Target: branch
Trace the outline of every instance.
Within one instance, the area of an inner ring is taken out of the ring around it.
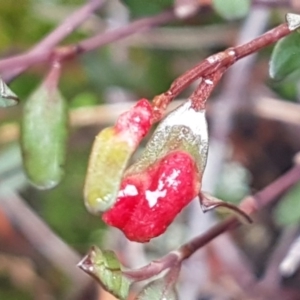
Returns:
[[[215,238],[223,233],[240,225],[240,221],[235,217],[231,217],[213,227],[205,233],[198,236],[182,246],[176,251],[171,252],[160,259],[154,261],[140,269],[123,271],[125,275],[136,281],[144,280],[158,274],[163,271],[171,267],[175,264],[190,257],[192,255],[197,251]],[[252,214],[256,212],[260,209],[274,202],[300,180],[300,165],[296,165],[296,166],[269,185],[259,192],[252,196],[248,196],[241,202],[240,207],[246,214]]]
[[[238,60],[256,52],[269,45],[276,42],[283,37],[286,36],[292,32],[289,28],[287,22],[280,25],[245,44],[238,46],[229,48],[222,52],[220,52],[209,57],[176,79],[171,85],[168,91],[155,97],[153,101],[157,112],[156,120],[159,120],[164,111],[170,102],[193,82],[197,79],[211,74],[224,68],[227,68],[232,65]]]
[[[167,23],[176,18],[172,11],[168,11],[154,16],[140,19],[120,28],[96,35],[95,36],[82,41],[78,43],[56,48],[52,47],[41,47],[39,51],[33,50],[27,53],[0,60],[0,72],[4,72],[2,76],[5,81],[10,81],[28,67],[32,65],[54,59],[62,61],[93,50],[131,35],[159,25]],[[47,45],[51,46],[48,40]],[[19,68],[21,65],[23,69]],[[13,72],[17,70],[19,72]],[[9,70],[13,69],[13,71]]]
[[[61,41],[70,34],[87,19],[88,19],[93,12],[98,9],[104,4],[105,0],[91,0],[85,5],[80,8],[67,18],[54,30],[28,52],[24,54],[10,57],[6,59],[0,60],[0,71],[2,72],[6,70],[8,71],[3,74],[3,78],[8,81],[17,76],[21,73],[25,71],[30,65],[34,64],[36,60],[43,56],[42,54],[48,53]]]

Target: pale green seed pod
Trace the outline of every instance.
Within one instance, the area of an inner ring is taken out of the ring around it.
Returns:
[[[123,173],[134,150],[129,144],[118,135],[116,133],[114,127],[110,127],[103,130],[97,135],[92,149],[85,183],[84,192],[85,204],[90,213],[96,214],[105,211],[111,207],[117,197]]]
[[[61,180],[64,173],[63,169],[65,162],[68,117],[67,114],[67,109],[65,101],[57,89],[58,70],[53,69],[46,79],[29,98],[25,104],[24,109],[21,127],[21,144],[24,168],[29,179],[33,185],[40,189],[50,189],[57,185]]]

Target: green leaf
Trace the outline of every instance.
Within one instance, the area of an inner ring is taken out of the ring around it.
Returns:
[[[275,215],[276,219],[280,224],[285,225],[297,224],[300,220],[300,184],[299,184],[294,187],[282,198],[275,211]]]
[[[19,99],[13,91],[6,85],[4,81],[0,78],[0,107],[9,107],[18,104],[19,100]]]
[[[122,266],[114,252],[110,251],[101,251],[98,247],[93,247],[87,255],[83,259],[78,265],[82,270],[96,279],[102,286],[106,290],[111,293],[119,299],[123,300],[127,299],[129,292],[131,281],[122,274]]]
[[[143,16],[156,14],[162,11],[167,8],[171,7],[174,1],[175,0],[153,0],[149,1],[137,0],[123,0],[123,1],[128,8],[129,8],[130,12],[133,17],[139,17]]]
[[[245,17],[248,13],[250,9],[251,4],[251,0],[213,0],[212,2],[215,10],[219,15],[228,20],[240,19],[241,18]]]
[[[298,32],[294,32],[282,39],[275,45],[270,61],[269,66],[269,73],[272,78],[276,80],[282,80],[289,76],[295,77],[299,78],[300,60],[300,35]]]
[[[50,79],[46,79],[42,85],[30,96],[25,105],[23,114],[23,118],[21,126],[21,143],[24,167],[28,177],[32,184],[41,189],[48,189],[57,185],[60,181],[63,175],[63,168],[65,161],[66,144],[67,134],[67,113],[66,104],[60,93],[55,86],[51,86]]]
[[[177,300],[178,298],[177,292],[175,286],[178,275],[180,268],[180,266],[176,266],[173,268],[163,277],[153,281],[146,285],[143,289],[137,296],[134,300]]]

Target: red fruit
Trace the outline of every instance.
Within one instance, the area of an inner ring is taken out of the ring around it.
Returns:
[[[102,217],[105,222],[110,225],[121,229],[128,239],[139,242],[146,242],[153,238],[162,234],[178,214],[200,191],[200,177],[194,160],[190,154],[181,150],[177,150],[169,153],[153,165],[143,172],[127,176],[123,179],[117,201],[112,208],[104,213]]]

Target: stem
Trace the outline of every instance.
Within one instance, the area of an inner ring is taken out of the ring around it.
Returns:
[[[44,84],[49,91],[50,92],[56,90],[58,85],[61,72],[61,66],[60,62],[56,61],[52,63],[52,65],[49,72],[44,81]]]
[[[134,280],[135,281],[142,281],[150,278],[159,274],[163,271],[175,265],[181,261],[181,256],[180,252],[176,251],[172,251],[158,260],[155,260],[151,262],[147,265],[141,268],[133,270],[129,270],[123,271],[123,274],[130,279]]]
[[[252,196],[245,197],[242,201],[239,207],[247,214],[252,214],[256,212],[260,209],[276,201],[283,194],[290,189],[290,188],[300,181],[300,165],[297,165],[290,170],[279,178],[270,184],[262,190]],[[197,237],[191,241],[181,247],[179,251],[184,253],[183,258],[184,260],[196,252],[197,250],[205,245],[219,235],[230,229],[235,228],[240,224],[239,220],[235,217],[232,217],[215,226],[204,234]]]
[[[73,57],[80,54],[95,50],[108,44],[144,30],[175,20],[175,14],[171,11],[167,11],[152,17],[149,17],[137,20],[123,27],[108,31],[108,32],[99,34],[95,36],[82,41],[77,44],[73,44],[66,46],[54,48],[55,44],[51,47],[40,47],[38,52],[35,47],[30,52],[15,56],[6,59],[0,60],[0,72],[4,72],[2,76],[7,82],[11,80],[30,66],[39,63],[44,62],[52,58],[52,59],[62,61]],[[47,45],[51,46],[47,36]],[[56,41],[58,40],[56,36]]]
[[[160,110],[164,110],[173,99],[177,96],[194,81],[202,77],[207,76],[217,71],[227,68],[232,65],[237,61],[242,58],[256,52],[269,45],[276,42],[283,37],[291,33],[287,23],[284,23],[280,25],[247,43],[239,46],[229,48],[222,52],[220,52],[209,57],[176,79],[171,85],[168,91],[155,97],[153,101]]]
[[[203,77],[198,87],[197,88],[190,97],[191,101],[192,99],[193,108],[197,111],[205,109],[205,105],[207,100],[214,89],[222,77],[224,73],[227,70],[224,68],[222,69],[217,71],[207,76]]]
[[[85,40],[81,42],[77,45],[80,50],[80,53],[83,53],[91,51],[108,44],[113,42],[124,38],[130,35],[152,28],[152,27],[167,23],[175,19],[175,14],[171,11],[167,11],[162,13],[155,16],[145,18],[137,20],[131,23],[126,26],[109,31],[104,34],[102,33],[91,38]]]

